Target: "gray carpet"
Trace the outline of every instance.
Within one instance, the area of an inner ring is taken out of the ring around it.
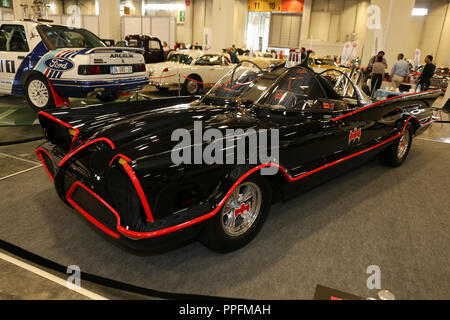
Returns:
[[[381,287],[392,291],[398,299],[450,299],[450,229],[449,225],[450,199],[450,144],[415,139],[408,161],[402,167],[395,169],[384,167],[376,160],[370,162],[290,201],[272,207],[271,215],[257,238],[245,248],[227,255],[215,254],[196,242],[179,249],[155,256],[138,256],[114,245],[92,227],[80,214],[65,207],[58,198],[44,170],[40,168],[0,181],[1,196],[0,207],[0,238],[65,265],[77,264],[84,271],[159,290],[244,298],[271,299],[312,299],[317,283],[361,296],[375,297],[378,290],[369,290],[366,286],[368,265],[378,265],[381,269]]]

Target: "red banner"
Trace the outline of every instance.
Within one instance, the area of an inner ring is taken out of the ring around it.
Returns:
[[[282,0],[282,7],[281,11],[284,12],[292,12],[299,13],[303,12],[304,4],[304,0]]]

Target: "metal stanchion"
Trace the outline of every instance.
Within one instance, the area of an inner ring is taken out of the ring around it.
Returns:
[[[127,102],[129,102],[133,100],[134,97],[136,101],[137,101],[141,100],[139,98],[141,97],[145,99],[153,99],[150,96],[146,95],[143,94],[138,92],[139,91],[134,91],[134,93],[132,94],[130,94],[129,99],[128,97]]]

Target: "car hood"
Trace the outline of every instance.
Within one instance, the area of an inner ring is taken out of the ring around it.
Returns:
[[[261,121],[248,109],[240,107],[229,107],[210,105],[205,105],[196,102],[189,104],[180,104],[150,111],[144,114],[115,123],[105,127],[96,133],[94,137],[106,137],[115,143],[117,154],[122,154],[132,159],[136,159],[159,154],[169,152],[179,143],[179,138],[172,142],[172,136],[176,130],[183,130],[190,133],[192,144],[194,144],[194,123],[198,121],[197,126],[201,125],[202,130],[209,129],[219,129],[224,136],[227,129],[236,129],[261,128]]]

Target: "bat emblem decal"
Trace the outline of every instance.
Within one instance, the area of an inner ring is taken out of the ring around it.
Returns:
[[[358,140],[359,143],[361,136],[361,128],[357,129],[358,128],[354,128],[349,134],[348,144],[349,144],[354,141]]]
[[[239,215],[243,215],[245,211],[249,212],[250,210],[250,202],[246,204],[242,204],[240,208],[234,210],[234,216],[237,217]]]

